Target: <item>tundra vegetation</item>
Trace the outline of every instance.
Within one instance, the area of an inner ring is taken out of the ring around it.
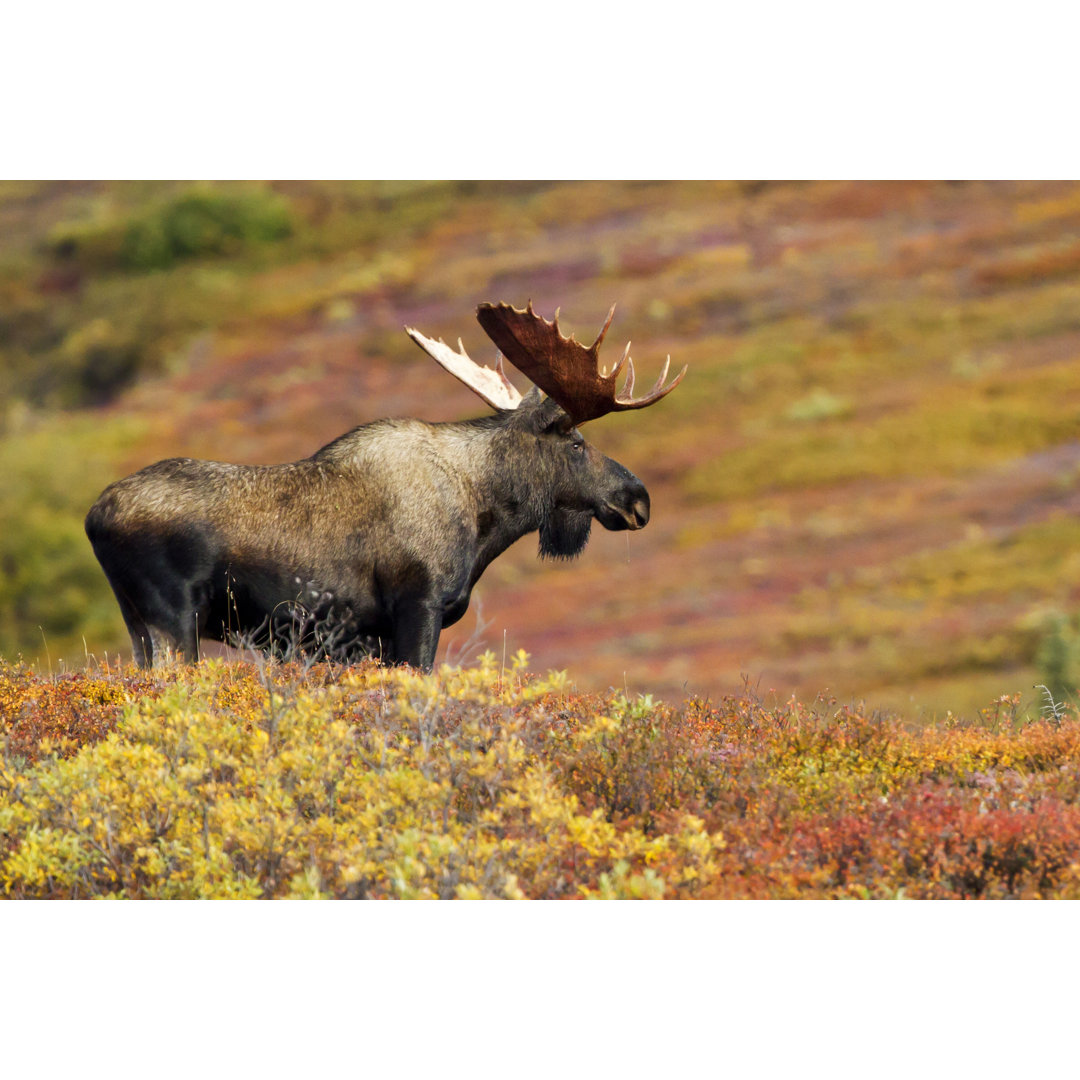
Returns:
[[[764,898],[1080,898],[1080,720],[1068,704],[1026,713],[1015,696],[1001,697],[968,721],[950,715],[922,728],[831,700],[766,704],[747,691],[716,702],[686,698],[677,706],[619,692],[580,694],[563,673],[529,676],[524,653],[501,661],[488,652],[473,666],[425,673],[366,662],[349,668],[211,661],[152,669],[95,666],[51,679],[21,665],[0,669],[0,895],[15,898],[149,897]]]
[[[264,464],[298,459],[350,427],[386,415],[457,421],[480,412],[468,391],[448,385],[433,393],[430,366],[400,331],[404,323],[482,354],[483,335],[463,332],[461,315],[482,298],[530,299],[547,314],[563,303],[565,329],[592,334],[614,299],[640,358],[672,355],[693,377],[656,410],[597,422],[589,438],[642,477],[652,496],[653,521],[632,539],[599,531],[573,570],[538,563],[528,541],[495,560],[479,587],[490,647],[528,648],[541,670],[566,668],[584,691],[620,685],[675,701],[694,693],[720,700],[748,675],[767,700],[829,693],[924,721],[952,713],[975,719],[986,700],[1021,692],[1025,712],[1041,708],[1040,682],[1067,700],[1079,680],[1076,618],[1080,597],[1080,186],[1056,183],[942,184],[33,184],[0,184],[0,654],[49,673],[129,648],[122,620],[80,526],[87,508],[108,481],[172,455]],[[476,630],[469,618],[442,639],[451,651]]]

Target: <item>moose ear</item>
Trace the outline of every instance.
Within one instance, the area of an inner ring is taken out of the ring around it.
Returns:
[[[534,434],[569,431],[573,426],[573,419],[555,400],[545,395],[537,388],[533,386],[524,397],[520,405],[513,413],[513,422],[521,425]]]
[[[548,414],[548,422],[543,430],[547,433],[563,435],[568,434],[575,426],[574,419],[560,406],[555,409],[550,410]]]

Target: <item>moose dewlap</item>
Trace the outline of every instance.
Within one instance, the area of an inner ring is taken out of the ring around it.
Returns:
[[[481,304],[477,320],[500,351],[493,370],[440,342],[405,328],[416,344],[495,409],[495,415],[451,423],[383,419],[357,427],[300,462],[268,466],[246,466],[179,458],[161,461],[108,486],[86,516],[86,532],[120,605],[137,662],[145,667],[175,652],[194,659],[200,638],[248,645],[280,655],[299,653],[349,662],[369,655],[430,669],[442,629],[463,617],[474,586],[490,562],[526,533],[539,531],[540,556],[572,559],[585,547],[594,517],[608,530],[640,529],[649,521],[649,494],[637,476],[584,441],[576,426],[607,413],[653,405],[678,385],[687,369],[665,386],[668,364],[649,395],[633,399],[634,368],[627,349],[611,374],[601,374],[597,353],[615,310],[590,348],[562,335],[557,323],[505,304]],[[523,397],[505,376],[503,355],[536,385]],[[619,393],[615,381],[625,366],[627,380]]]

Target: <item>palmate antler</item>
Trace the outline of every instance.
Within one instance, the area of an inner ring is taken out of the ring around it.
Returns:
[[[408,335],[434,359],[492,406],[499,409],[516,409],[523,397],[506,377],[503,367],[503,355],[565,410],[576,425],[612,412],[643,408],[658,401],[672,391],[686,374],[686,366],[670,384],[664,385],[670,365],[670,356],[652,390],[643,398],[633,399],[634,369],[628,346],[610,374],[600,371],[597,351],[614,317],[614,304],[596,341],[587,349],[572,337],[564,337],[558,327],[558,311],[551,323],[535,313],[530,302],[524,312],[507,304],[481,304],[477,310],[478,321],[499,349],[494,370],[469,359],[459,338],[459,353],[440,341],[434,341],[406,326]],[[622,391],[616,392],[617,379],[625,365],[627,373]]]
[[[615,309],[614,304],[595,342],[588,349],[571,337],[564,337],[558,327],[558,311],[551,323],[535,313],[530,302],[524,312],[507,304],[480,304],[477,313],[478,321],[506,358],[554,400],[579,424],[611,412],[642,408],[655,403],[672,391],[686,375],[686,366],[670,384],[664,385],[670,365],[669,356],[653,389],[643,398],[633,399],[634,371],[628,343],[622,357],[609,374],[601,373],[598,357],[599,348],[613,320]],[[616,392],[617,378],[625,365],[627,373],[622,391]]]
[[[460,352],[455,352],[441,340],[434,341],[413,328],[404,327],[411,338],[446,370],[452,374],[494,408],[502,410],[516,409],[523,397],[504,374],[502,353],[497,354],[494,371],[485,365],[479,365],[467,355],[459,337],[458,344]]]

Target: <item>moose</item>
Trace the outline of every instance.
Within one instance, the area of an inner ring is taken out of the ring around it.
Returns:
[[[87,514],[85,530],[119,604],[137,663],[146,668],[177,653],[196,659],[200,638],[248,645],[265,652],[353,662],[373,654],[387,662],[431,670],[441,631],[463,617],[475,585],[488,564],[522,536],[538,529],[540,557],[569,560],[584,550],[594,517],[608,530],[640,530],[650,520],[650,496],[637,476],[584,441],[577,427],[606,413],[648,407],[680,384],[687,369],[666,385],[670,356],[651,392],[636,399],[629,344],[610,374],[601,369],[597,353],[615,314],[613,305],[598,337],[588,349],[558,328],[558,310],[550,322],[534,312],[531,300],[524,311],[504,303],[479,305],[476,318],[498,349],[494,370],[469,359],[459,338],[457,351],[406,326],[411,340],[494,409],[494,414],[459,422],[430,423],[415,419],[382,419],[354,428],[302,461],[255,467],[182,458],[163,460],[108,486]],[[504,356],[535,385],[523,396],[505,375]],[[616,379],[626,367],[624,386],[616,392]]]

